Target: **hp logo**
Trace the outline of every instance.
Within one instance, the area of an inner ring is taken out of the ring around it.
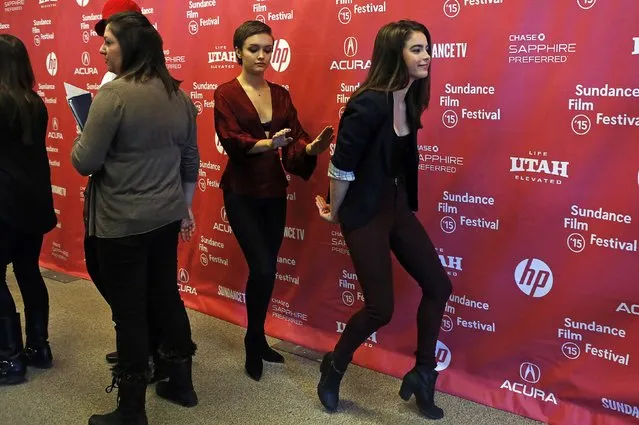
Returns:
[[[448,368],[451,362],[452,358],[452,354],[449,348],[445,344],[440,341],[437,341],[436,349],[435,352],[435,356],[437,360],[438,364],[437,363],[436,371],[440,371],[444,370]]]
[[[553,275],[551,270],[547,264],[538,259],[525,259],[519,263],[515,270],[514,277],[516,283],[521,291],[527,295],[537,298],[542,297],[548,294],[552,288],[553,284]]]
[[[284,39],[279,39],[274,42],[272,55],[271,58],[271,65],[274,70],[278,72],[283,72],[289,67],[291,59],[291,50],[288,42]]]
[[[215,133],[215,144],[217,149],[219,153],[223,155],[227,155],[220,141],[219,137],[217,133]]]
[[[55,76],[57,74],[58,66],[58,62],[56,54],[52,52],[47,55],[46,60],[46,65],[47,71],[51,76]]]

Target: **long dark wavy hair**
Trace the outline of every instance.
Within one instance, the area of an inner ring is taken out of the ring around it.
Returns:
[[[33,140],[32,124],[35,105],[38,100],[38,95],[34,90],[35,80],[31,62],[25,45],[19,38],[8,34],[0,34],[0,96],[10,96],[17,106],[17,116],[9,119],[10,123],[19,121],[22,132],[22,142],[26,145],[33,145]]]
[[[119,43],[122,57],[122,65],[121,72],[118,78],[143,82],[156,77],[161,79],[169,95],[179,92],[180,81],[172,77],[167,69],[163,49],[163,40],[158,32],[143,14],[135,12],[125,12],[112,15],[107,21],[109,28]]]
[[[418,22],[409,20],[401,20],[384,25],[378,32],[375,40],[370,69],[366,78],[357,91],[353,94],[352,98],[366,90],[382,91],[387,93],[403,89],[409,84],[409,73],[403,57],[403,48],[413,32],[421,32],[426,36],[428,44],[427,52],[432,55],[432,42],[430,33],[424,25]],[[429,72],[427,77],[413,82],[406,95],[406,101],[408,120],[418,128],[422,127],[420,119],[422,113],[428,107],[430,99],[431,71],[429,65]]]

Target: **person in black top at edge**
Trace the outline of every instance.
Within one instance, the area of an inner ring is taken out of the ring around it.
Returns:
[[[48,119],[47,110],[42,100],[33,89],[35,80],[28,53],[22,41],[12,35],[2,34],[0,38],[0,279],[0,385],[21,383],[25,380],[27,364],[38,368],[49,368],[52,364],[52,356],[48,340],[49,299],[47,290],[39,269],[39,261],[44,235],[56,226],[57,220],[54,210],[49,165],[45,142]],[[6,272],[8,263],[13,263],[13,268],[25,306],[26,348],[23,348],[22,333],[19,314],[6,282]]]
[[[431,37],[426,27],[418,22],[404,20],[387,24],[380,29],[375,40],[371,67],[366,79],[349,101],[339,124],[335,153],[329,165],[330,189],[330,205],[319,195],[316,201],[321,217],[330,222],[339,223],[347,245],[364,294],[365,307],[351,317],[333,352],[325,354],[322,362],[318,394],[323,405],[332,412],[338,408],[340,381],[357,348],[373,333],[391,320],[394,304],[391,252],[421,287],[422,297],[417,313],[417,342],[416,365],[404,376],[399,395],[406,401],[414,394],[420,411],[430,419],[441,419],[445,414],[434,402],[434,393],[437,376],[435,350],[445,304],[452,290],[452,285],[425,230],[412,211],[417,211],[418,156],[416,134],[421,127],[420,116],[429,104],[430,90]]]

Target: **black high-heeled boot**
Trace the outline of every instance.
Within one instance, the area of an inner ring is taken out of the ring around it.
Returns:
[[[320,366],[321,376],[318,384],[317,391],[320,401],[326,409],[332,412],[337,410],[339,402],[339,389],[342,377],[345,371],[339,371],[335,366],[333,360],[333,353],[330,352],[325,354]]]
[[[269,346],[267,341],[265,337],[263,337],[262,352],[262,359],[267,362],[274,363],[284,363],[285,361],[284,357],[279,353]]]
[[[245,370],[248,376],[257,382],[261,379],[263,371],[263,357],[262,359],[263,348],[262,344],[258,339],[250,337],[247,333],[244,339],[245,347]]]
[[[20,321],[20,317],[18,313],[14,313],[8,316],[0,317],[0,385],[11,385],[21,383],[25,381],[26,371],[27,367],[24,358],[22,332]]]
[[[25,329],[26,333],[25,356],[28,365],[38,368],[45,369],[52,367],[53,358],[48,338],[48,310],[38,310],[34,311],[25,311]]]
[[[438,376],[438,372],[431,368],[421,365],[417,365],[404,376],[400,389],[399,394],[403,400],[408,401],[414,393],[417,404],[421,413],[430,419],[442,419],[444,416],[444,410],[435,405],[434,398],[436,382]]]

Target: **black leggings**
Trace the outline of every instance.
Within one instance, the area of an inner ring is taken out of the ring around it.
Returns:
[[[251,339],[264,339],[264,325],[275,282],[277,261],[277,256],[283,239],[286,215],[286,198],[256,198],[240,195],[225,190],[224,201],[227,215],[233,231],[247,262],[249,269],[249,274],[246,287],[247,329],[247,337]]]
[[[445,305],[452,290],[451,282],[439,259],[432,242],[421,224],[409,209],[405,189],[402,185],[398,186],[389,184],[384,193],[381,209],[373,219],[362,227],[354,229],[342,229],[365,299],[365,307],[351,317],[334,351],[335,366],[343,371],[351,360],[356,349],[372,334],[391,320],[394,306],[393,281],[391,255],[391,251],[403,267],[419,285],[422,291],[422,296],[417,313],[417,362],[431,368],[436,368],[435,349]]]
[[[0,317],[6,317],[16,312],[16,306],[6,282],[6,276],[7,264],[12,263],[14,272],[23,300],[26,312],[42,311],[48,317],[49,301],[48,292],[39,269],[39,261],[43,240],[43,234],[34,235],[21,233],[0,220]]]
[[[149,328],[159,329],[162,336],[160,352],[172,356],[190,356],[194,351],[189,320],[176,283],[177,273],[177,254],[179,221],[144,234],[118,238],[97,238],[97,251],[101,277],[105,284],[116,327],[116,334],[118,357],[118,366],[121,372],[132,374],[145,373],[148,366],[148,357],[153,344],[149,336]]]

